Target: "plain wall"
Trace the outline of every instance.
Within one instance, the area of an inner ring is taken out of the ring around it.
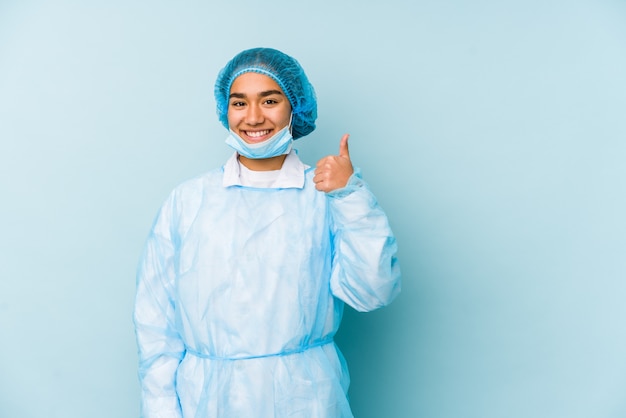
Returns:
[[[350,365],[353,382],[350,394],[356,418],[406,417],[449,418],[616,418],[626,416],[626,84],[626,2],[616,0],[560,1],[266,1],[0,1],[0,416],[27,418],[137,417],[139,413],[136,348],[131,317],[137,260],[154,215],[170,190],[179,182],[222,164],[231,152],[223,143],[226,133],[214,114],[213,84],[218,71],[237,51],[254,46],[272,46],[298,58],[315,86],[319,101],[318,130],[296,144],[302,158],[313,165],[319,157],[337,152],[341,134],[351,132],[351,154],[387,212],[398,239],[404,291],[392,306],[366,315],[347,310],[338,341]]]

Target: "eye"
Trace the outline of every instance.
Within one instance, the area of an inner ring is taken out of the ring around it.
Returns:
[[[245,103],[241,101],[234,101],[230,103],[230,106],[235,107],[241,107],[245,106]]]
[[[264,101],[264,104],[269,105],[274,105],[279,103],[279,101],[273,98],[269,98]]]

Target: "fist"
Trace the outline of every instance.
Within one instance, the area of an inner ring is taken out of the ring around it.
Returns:
[[[319,160],[316,166],[315,175],[313,179],[316,189],[327,193],[346,186],[348,180],[354,171],[350,158],[348,145],[349,134],[344,134],[340,142],[339,151],[339,155],[329,155]]]

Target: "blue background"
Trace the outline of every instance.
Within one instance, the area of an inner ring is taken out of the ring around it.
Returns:
[[[0,417],[84,418],[137,417],[139,400],[132,316],[135,265],[154,215],[170,190],[179,182],[222,164],[231,152],[223,143],[225,132],[215,117],[212,89],[217,72],[238,50],[269,45],[295,56],[305,68],[319,96],[318,130],[297,144],[303,159],[310,163],[337,150],[341,134],[351,132],[351,155],[388,213],[399,242],[405,291],[392,306],[367,315],[348,311],[338,341],[350,364],[353,381],[350,394],[356,418],[405,417],[451,418],[626,417],[626,116],[626,2],[617,0],[527,1],[291,1],[181,2],[159,1],[0,1]]]

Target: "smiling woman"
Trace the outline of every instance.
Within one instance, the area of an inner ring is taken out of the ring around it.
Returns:
[[[238,134],[243,134],[246,141],[252,143],[264,140],[264,136],[278,127],[280,130],[288,124],[291,113],[291,106],[288,100],[276,82],[269,77],[259,73],[245,73],[236,78],[231,87],[228,117],[229,126],[232,130],[236,126]],[[261,135],[257,134],[265,130],[270,131]],[[266,121],[270,126],[263,126]]]
[[[276,82],[268,76],[257,73],[249,72],[238,76],[234,81],[231,87],[228,111],[228,122],[231,134],[228,140],[237,143],[241,140],[250,145],[236,148],[240,155],[239,160],[247,168],[258,171],[267,171],[280,169],[286,155],[281,153],[290,149],[292,136],[290,132],[291,114],[291,106],[286,96]],[[268,153],[275,153],[276,148],[282,149],[280,155],[269,157]]]
[[[140,264],[134,317],[139,348],[143,417],[214,418],[268,417],[352,418],[347,396],[349,378],[346,364],[334,341],[345,303],[363,312],[387,305],[400,292],[400,273],[396,255],[396,242],[385,215],[350,160],[347,134],[341,139],[339,155],[323,157],[314,169],[301,162],[292,147],[293,140],[309,134],[315,127],[316,101],[313,89],[296,60],[276,50],[260,48],[241,52],[220,73],[215,89],[220,119],[230,132],[226,142],[236,151],[223,167],[186,182],[175,189],[160,210],[150,234]]]

